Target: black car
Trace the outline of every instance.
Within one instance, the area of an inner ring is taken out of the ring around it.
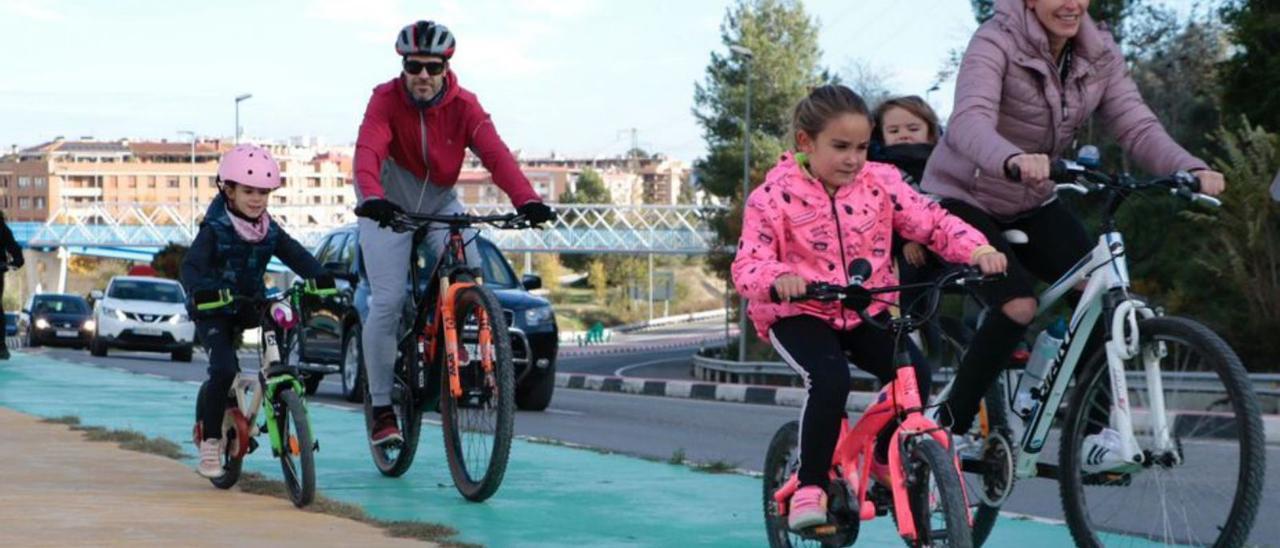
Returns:
[[[533,274],[519,278],[507,260],[492,242],[479,237],[476,242],[482,256],[485,285],[492,289],[504,309],[511,336],[517,386],[516,403],[520,409],[541,411],[549,405],[555,387],[555,366],[558,349],[558,327],[550,302],[529,292],[541,286],[541,279]],[[362,353],[360,347],[362,319],[366,316],[369,287],[366,279],[362,276],[355,286],[343,280],[336,281],[340,290],[337,296],[327,298],[305,297],[301,311],[303,326],[298,352],[308,392],[313,393],[325,374],[340,373],[343,396],[349,401],[359,402],[363,395]],[[347,225],[325,235],[313,253],[327,269],[359,274],[361,265],[356,225]]]
[[[34,347],[45,345],[70,346],[80,348],[87,347],[95,328],[91,309],[83,297],[76,295],[43,293],[34,295],[23,310],[27,317],[27,346]]]

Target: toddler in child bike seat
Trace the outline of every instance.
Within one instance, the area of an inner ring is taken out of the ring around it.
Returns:
[[[241,144],[224,154],[217,169],[219,193],[209,206],[196,236],[181,265],[181,280],[188,295],[187,310],[195,322],[197,338],[209,354],[209,384],[204,409],[197,410],[203,431],[198,471],[203,477],[216,478],[224,473],[220,462],[222,426],[226,397],[239,367],[234,348],[234,336],[243,329],[257,327],[255,311],[230,299],[232,295],[260,299],[265,293],[264,274],[273,255],[301,277],[318,280],[320,285],[332,286],[332,278],[306,249],[286,233],[267,213],[269,194],[281,185],[279,166],[269,151],[258,146]]]
[[[789,302],[792,297],[804,296],[808,282],[848,284],[848,263],[862,257],[872,264],[872,273],[864,286],[872,288],[897,284],[889,250],[894,234],[923,244],[949,262],[978,265],[985,273],[1003,272],[1005,257],[988,245],[983,235],[910,188],[893,166],[866,161],[872,125],[864,100],[845,86],[827,85],[814,89],[795,109],[792,120],[796,151],[784,154],[746,201],[741,241],[731,270],[737,291],[750,301],[748,312],[760,337],[768,339],[782,358],[803,377],[808,395],[801,413],[799,488],[791,500],[789,522],[791,529],[802,529],[827,522],[825,487],[851,381],[847,365],[851,361],[886,383],[894,378],[893,337],[888,331],[864,324],[854,311],[846,310],[837,302]],[[929,394],[928,364],[916,364],[921,394]],[[886,304],[875,303],[866,310],[871,317],[888,315]],[[771,290],[775,291],[779,302],[772,302]]]

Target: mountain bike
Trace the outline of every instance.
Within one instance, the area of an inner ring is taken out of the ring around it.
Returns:
[[[799,486],[799,421],[792,421],[779,428],[767,450],[764,468],[764,510],[767,533],[771,547],[778,548],[816,543],[825,546],[849,546],[856,540],[861,522],[892,513],[901,537],[911,546],[971,546],[970,519],[958,460],[954,454],[949,433],[923,414],[924,408],[911,358],[904,343],[907,336],[927,323],[937,310],[940,292],[945,288],[976,284],[988,279],[972,268],[953,270],[933,282],[869,289],[860,284],[870,273],[870,263],[860,258],[850,265],[852,285],[840,286],[823,283],[809,283],[804,296],[793,300],[840,301],[845,307],[855,309],[864,322],[891,331],[895,340],[896,378],[881,389],[879,396],[854,425],[844,418],[832,461],[831,480],[827,486],[828,523],[804,530],[790,530],[788,523],[788,503]],[[885,322],[866,315],[865,308],[879,295],[911,288],[927,288],[928,304],[917,317],[908,313]],[[878,439],[889,430],[887,455],[888,485],[869,481]]]
[[[226,396],[226,409],[222,425],[223,476],[209,479],[214,486],[227,490],[239,481],[243,457],[258,447],[255,437],[266,430],[273,457],[279,459],[290,500],[296,507],[305,507],[314,500],[315,488],[314,452],[320,448],[310,424],[305,404],[304,387],[298,376],[297,363],[289,363],[290,349],[297,341],[299,300],[303,292],[323,297],[337,293],[334,287],[317,287],[315,282],[309,281],[278,294],[262,298],[235,296],[225,289],[210,295],[196,294],[195,299],[197,311],[210,311],[237,304],[251,307],[261,331],[258,349],[260,369],[253,373],[239,373]],[[207,395],[207,379],[198,391],[193,439],[197,447],[204,438],[200,413]],[[260,411],[263,416],[263,424],[256,422]]]
[[[412,232],[413,258],[409,274],[409,294],[401,321],[391,396],[403,441],[370,446],[373,459],[381,474],[394,477],[404,474],[412,464],[419,441],[423,411],[436,408],[442,415],[445,453],[455,487],[465,499],[475,502],[485,501],[498,490],[506,470],[513,433],[515,382],[507,319],[493,292],[483,284],[481,272],[467,266],[463,231],[476,224],[488,224],[500,229],[519,229],[531,226],[522,216],[511,214],[489,216],[417,215],[398,213],[389,227],[398,232]],[[448,230],[445,246],[433,268],[417,251],[430,230]],[[372,400],[365,382],[365,412],[367,429],[372,430],[374,422]]]
[[[1257,399],[1247,373],[1234,351],[1213,331],[1192,319],[1170,316],[1132,293],[1124,241],[1114,216],[1130,195],[1145,191],[1167,192],[1188,201],[1216,206],[1219,200],[1198,193],[1198,179],[1186,172],[1143,181],[1126,174],[1108,175],[1076,162],[1061,160],[1054,163],[1051,177],[1059,191],[1105,194],[1103,232],[1093,250],[1039,296],[1037,316],[1042,316],[1074,287],[1084,284],[1083,293],[1068,322],[1066,333],[1039,386],[1031,386],[1032,409],[1014,410],[1012,395],[1024,379],[1020,370],[1005,370],[985,395],[976,428],[983,441],[975,454],[962,454],[963,468],[976,485],[977,504],[973,533],[975,544],[984,543],[1016,481],[1036,477],[1057,479],[1067,523],[1077,546],[1098,546],[1136,537],[1171,544],[1239,546],[1247,540],[1259,506],[1265,467],[1264,436]],[[1060,424],[1057,464],[1039,462],[1055,422]],[[1012,245],[1026,244],[1026,234],[1015,231],[1005,234]],[[937,398],[944,402],[953,386],[947,385]]]

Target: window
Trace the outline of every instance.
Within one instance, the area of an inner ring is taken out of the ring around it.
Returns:
[[[339,260],[346,264],[349,268],[355,257],[357,252],[357,243],[358,238],[354,237],[349,237],[347,240]]]
[[[35,188],[44,188],[46,185],[46,180],[43,176],[34,178]]]
[[[518,283],[510,267],[498,249],[490,242],[478,240],[478,245],[481,255],[485,285],[496,288],[509,289],[516,288]]]
[[[45,197],[35,197],[35,209],[45,209]]]
[[[311,203],[314,204],[320,204],[323,202],[321,201],[322,197],[320,196],[312,196],[311,199]]]
[[[30,198],[24,197],[19,197],[19,209],[26,210],[31,209]]]
[[[28,188],[31,184],[31,177],[21,176],[18,179],[18,188]]]
[[[86,301],[82,298],[74,296],[46,296],[36,297],[32,309],[32,313],[86,313],[89,311]]]
[[[171,303],[184,303],[184,296],[181,286],[175,283],[161,283],[136,280],[117,280],[111,284],[108,294],[111,298]]]
[[[327,247],[334,236],[331,235],[322,239],[322,240],[312,252],[313,256],[317,258],[317,261],[323,263],[320,259],[327,251]]]
[[[341,256],[346,249],[345,242],[348,237],[346,233],[339,233],[332,236],[328,242],[324,250],[316,255],[317,261],[324,265],[331,262],[338,262],[342,261]]]
[[[156,178],[153,176],[148,176],[147,179],[147,188],[156,188],[157,183],[156,182]]]
[[[168,177],[167,184],[168,188],[179,188],[180,184],[179,183],[179,179],[176,177]]]
[[[0,187],[6,188],[9,186],[9,182],[8,177],[0,177]]]

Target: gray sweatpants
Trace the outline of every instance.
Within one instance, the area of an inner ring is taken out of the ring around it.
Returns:
[[[379,228],[376,221],[360,218],[358,224],[361,252],[371,291],[367,315],[363,326],[362,341],[372,406],[389,406],[397,341],[401,332],[401,316],[409,292],[408,279],[411,258],[412,232],[397,233],[389,228]],[[461,214],[466,211],[452,188],[444,188],[415,178],[407,171],[387,159],[382,167],[382,181],[386,198],[410,213],[441,215]],[[422,250],[428,261],[420,263],[425,270],[431,268],[444,246],[449,231],[442,226],[429,232]],[[478,269],[481,265],[479,251],[473,241],[476,231],[468,230],[463,233],[464,241],[472,241],[466,248],[468,265]]]

